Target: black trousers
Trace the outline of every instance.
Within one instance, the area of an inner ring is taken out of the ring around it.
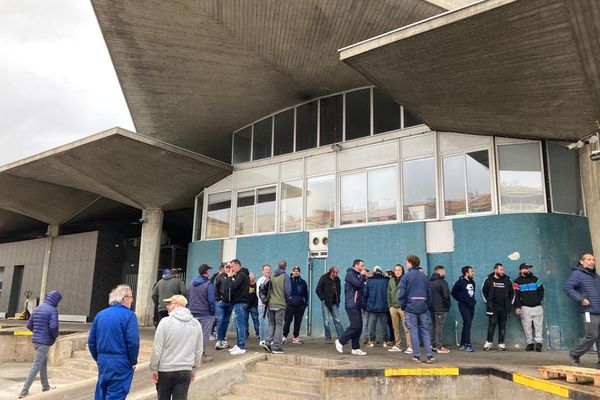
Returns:
[[[488,326],[487,341],[489,342],[493,342],[493,339],[496,328],[498,326],[498,343],[504,343],[505,339],[505,329],[507,318],[507,314],[503,305],[493,305],[493,315],[489,316]]]
[[[189,386],[191,382],[191,377],[192,371],[188,370],[182,370],[184,371],[162,372],[158,372],[158,382],[156,385],[158,400],[187,400]]]
[[[339,342],[343,345],[350,341],[351,341],[353,350],[360,349],[360,339],[362,331],[363,324],[362,319],[362,313],[360,309],[354,308],[346,308],[346,312],[350,323],[350,325],[339,339]]]
[[[287,305],[285,313],[285,320],[283,330],[283,337],[287,337],[289,333],[292,320],[294,320],[293,337],[296,338],[299,336],[303,317],[306,307],[305,305]]]

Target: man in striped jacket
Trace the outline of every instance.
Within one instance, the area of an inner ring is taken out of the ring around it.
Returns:
[[[541,352],[543,345],[543,322],[544,312],[541,303],[544,296],[544,288],[542,283],[531,271],[532,266],[523,262],[519,268],[519,276],[513,281],[513,288],[515,292],[515,299],[514,306],[516,315],[520,316],[522,326],[526,336],[527,344],[526,351],[534,351]]]

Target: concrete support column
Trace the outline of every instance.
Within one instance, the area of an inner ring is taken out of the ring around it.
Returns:
[[[600,161],[591,161],[589,157],[592,150],[596,150],[596,146],[588,145],[579,150],[581,176],[585,200],[586,209],[588,218],[593,249],[589,249],[595,254],[596,258],[600,257]]]
[[[47,286],[47,280],[52,250],[53,240],[55,237],[59,235],[59,224],[52,224],[48,226],[46,237],[44,257],[42,275],[41,279],[40,294],[40,303],[43,302],[46,294]]]
[[[162,235],[163,211],[160,209],[144,209],[142,213],[142,226],[137,286],[135,297],[136,297],[135,310],[138,320],[139,326],[148,326],[152,325],[153,315],[153,303],[151,297],[151,292],[155,281],[157,268],[158,268]]]

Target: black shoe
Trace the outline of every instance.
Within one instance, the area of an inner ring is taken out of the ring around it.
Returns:
[[[274,354],[283,354],[285,353],[283,349],[279,348],[280,349],[272,349],[271,353],[272,352]]]
[[[273,351],[271,347],[272,346],[267,343],[265,343],[261,345],[267,352],[272,353]]]
[[[572,361],[575,366],[579,366],[580,362],[580,356],[576,356],[572,354],[569,354],[570,357]]]
[[[530,351],[534,351],[534,345],[535,344],[531,343],[527,345],[525,351],[529,352]]]
[[[541,352],[542,350],[542,344],[540,343],[536,343],[535,347],[535,351],[537,352]]]

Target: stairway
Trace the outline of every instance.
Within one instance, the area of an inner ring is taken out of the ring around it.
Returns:
[[[277,355],[270,354],[267,361],[262,361],[254,364],[253,371],[247,372],[244,377],[244,382],[232,385],[229,394],[219,398],[223,400],[241,400],[245,399],[260,400],[264,399],[293,400],[314,400],[321,399],[321,382],[323,377],[322,360],[299,356]]]

